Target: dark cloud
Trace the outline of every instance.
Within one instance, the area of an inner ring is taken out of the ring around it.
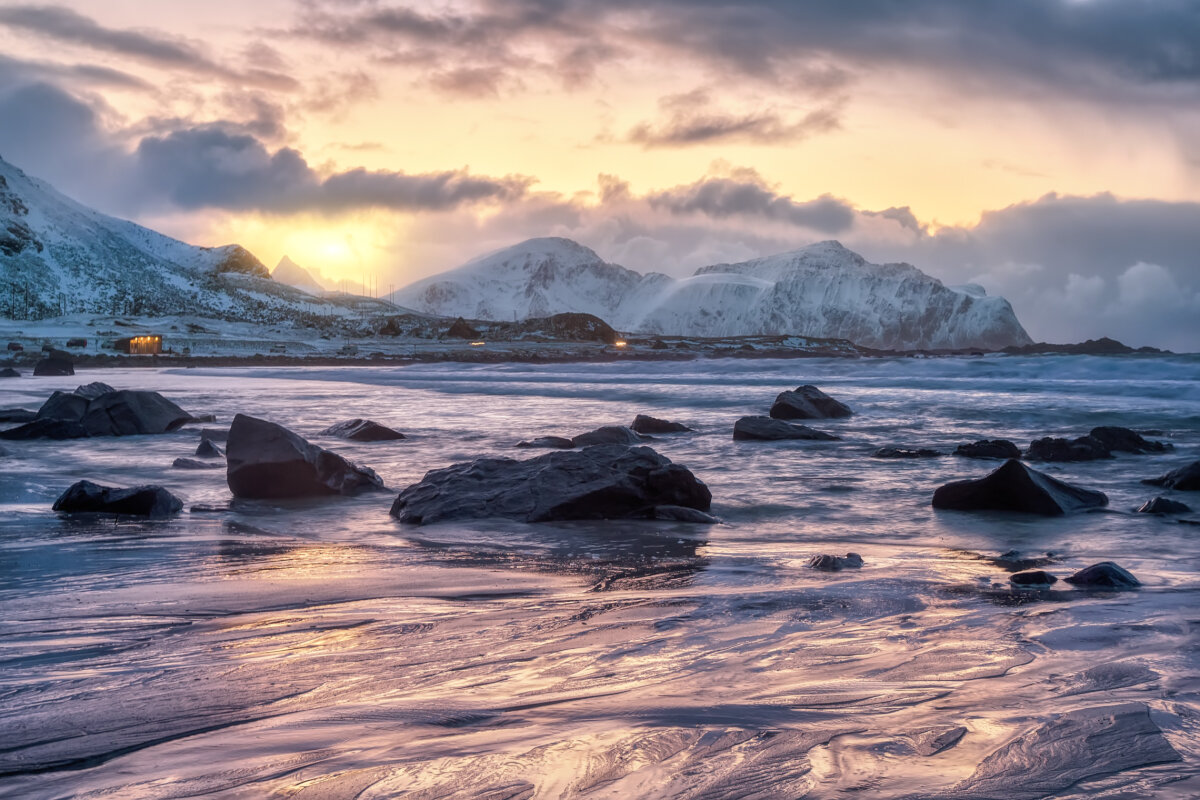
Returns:
[[[627,134],[627,140],[647,147],[678,146],[724,142],[741,142],[755,144],[793,143],[815,134],[833,131],[840,127],[839,106],[816,109],[793,121],[786,120],[776,111],[758,111],[741,114],[733,114],[716,109],[709,91],[700,89],[688,93],[664,97],[658,102],[667,119],[656,125],[641,122]]]
[[[922,224],[908,206],[893,207],[880,211],[863,211],[863,215],[893,220],[903,228],[922,234],[926,231],[926,226]]]
[[[692,184],[649,194],[646,199],[652,208],[667,210],[674,214],[700,214],[717,219],[740,217],[781,222],[832,235],[850,228],[854,224],[855,214],[852,206],[827,194],[811,201],[799,202],[790,197],[778,194],[754,174],[744,172],[730,177],[712,177],[703,179]]]
[[[432,74],[429,78],[429,82],[433,87],[448,93],[473,97],[498,96],[501,86],[506,80],[506,73],[498,69],[487,67],[462,67]]]
[[[49,80],[66,82],[78,85],[99,88],[113,88],[146,91],[152,89],[151,84],[132,74],[106,66],[91,64],[65,64],[40,60],[22,60],[0,55],[0,86]]]
[[[297,82],[283,73],[255,68],[241,73],[229,69],[206,55],[197,47],[183,40],[157,33],[107,28],[89,17],[62,6],[40,5],[13,5],[0,8],[0,25],[42,36],[57,41],[80,45],[104,52],[112,53],[164,68],[178,69],[282,89],[297,88]]]

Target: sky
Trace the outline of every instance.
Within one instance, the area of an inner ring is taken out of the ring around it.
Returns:
[[[208,0],[204,3],[88,0],[46,5],[0,1],[0,156],[93,207],[199,245],[242,243],[271,267],[284,255],[328,278],[371,282],[383,292],[532,236],[569,236],[630,269],[684,275],[705,264],[743,260],[834,238],[877,262],[906,261],[949,284],[976,283],[1008,299],[1035,340],[1070,342],[1107,335],[1129,343],[1200,352],[1200,2],[1193,0],[752,0],[737,3],[706,0],[444,0],[420,3],[391,0]]]

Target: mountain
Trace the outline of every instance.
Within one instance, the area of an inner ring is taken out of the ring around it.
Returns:
[[[784,334],[848,339],[860,345],[881,349],[997,349],[1031,342],[1006,300],[989,296],[976,284],[952,289],[908,264],[873,264],[834,241],[821,242],[795,251],[740,263],[706,266],[689,278],[675,279],[658,273],[642,274],[603,261],[595,252],[565,238],[533,239],[472,261],[456,269],[419,281],[394,293],[389,300],[426,313],[482,319],[526,318],[570,311],[594,313],[622,331],[691,336],[729,336]]]
[[[294,262],[288,255],[284,255],[271,272],[272,279],[280,283],[288,285],[315,296],[319,296],[325,291],[325,287],[307,270]]]
[[[315,298],[296,289],[273,281],[264,265],[242,246],[204,247],[189,245],[133,223],[108,216],[76,202],[0,158],[0,314],[11,318],[38,319],[72,313],[114,314],[151,316],[181,314],[264,322],[301,318],[311,313]]]

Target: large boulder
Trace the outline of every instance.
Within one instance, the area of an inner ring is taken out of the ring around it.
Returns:
[[[1101,441],[1085,435],[1072,440],[1061,438],[1045,437],[1032,442],[1026,452],[1026,459],[1053,462],[1074,462],[1113,458],[1111,452]]]
[[[644,436],[627,427],[621,426],[604,426],[595,430],[572,437],[572,444],[576,447],[586,447],[596,445],[607,445],[612,444],[635,445],[650,441],[650,437]]]
[[[826,394],[813,385],[803,385],[792,391],[784,391],[778,395],[769,413],[770,418],[781,419],[817,419],[850,417],[853,413],[849,407]]]
[[[127,390],[116,391],[105,384],[93,383],[78,387],[74,392],[54,392],[38,411],[34,420],[21,426],[0,432],[0,439],[67,439],[94,436],[115,436],[164,433],[175,430],[190,420],[190,415],[177,405],[156,392]]]
[[[55,391],[43,404],[37,412],[36,417],[42,419],[81,421],[86,412],[91,399],[74,392]]]
[[[634,431],[641,434],[661,434],[693,431],[690,427],[677,422],[664,420],[646,415],[638,414],[630,427]]]
[[[756,440],[763,441],[788,440],[818,440],[829,441],[840,440],[838,437],[805,426],[763,416],[747,416],[739,419],[735,424],[732,439],[742,441]]]
[[[988,459],[1019,459],[1021,455],[1020,449],[1012,441],[997,439],[995,440],[980,440],[970,444],[959,445],[954,452],[954,455],[971,458]]]
[[[1200,460],[1172,471],[1157,478],[1141,480],[1144,484],[1185,491],[1200,491]]]
[[[1110,451],[1137,453],[1159,453],[1174,450],[1173,444],[1147,440],[1141,435],[1131,429],[1115,426],[1100,426],[1092,429],[1089,434],[1090,438],[1099,442]]]
[[[384,489],[382,481],[373,470],[360,467],[332,452],[311,444],[298,435],[278,424],[238,413],[234,419],[228,435],[227,452],[227,481],[233,496],[241,498],[289,498],[338,494],[353,495],[364,491]]]
[[[426,524],[444,520],[500,517],[528,522],[576,519],[658,518],[679,519],[681,515],[666,506],[708,511],[712,499],[708,488],[688,470],[647,447],[629,447],[621,445],[598,445],[579,450],[553,452],[523,461],[505,458],[483,458],[428,472],[420,482],[404,489],[394,501],[390,514],[405,523]]]
[[[984,478],[959,481],[944,485],[935,491],[932,502],[933,508],[974,511],[981,510],[1011,511],[1056,516],[1089,508],[1107,506],[1108,497],[1100,492],[1075,487],[1029,467],[1016,460],[1009,460]]]
[[[1111,589],[1131,589],[1139,587],[1141,583],[1129,572],[1115,563],[1106,561],[1091,565],[1064,579],[1069,583],[1078,586]]]
[[[78,386],[74,391],[73,394],[92,400],[115,391],[117,391],[109,385],[98,381]]]
[[[405,439],[405,435],[392,429],[369,420],[357,418],[335,424],[321,431],[319,435],[335,437],[364,442],[391,441]]]
[[[80,421],[41,418],[35,419],[15,427],[0,431],[0,439],[9,440],[27,440],[40,439],[63,440],[84,438],[89,434]]]
[[[150,485],[127,488],[106,487],[84,480],[76,483],[64,492],[53,505],[53,510],[64,513],[97,513],[152,517],[167,517],[178,513],[182,508],[182,501],[162,487]]]

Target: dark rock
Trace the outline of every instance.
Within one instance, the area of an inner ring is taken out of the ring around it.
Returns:
[[[980,479],[958,481],[942,486],[935,491],[932,502],[933,507],[941,509],[966,510],[990,510],[1011,511],[1055,516],[1088,508],[1105,506],[1108,502],[1107,496],[1100,492],[1075,487],[1029,467],[1014,459],[1010,459],[992,473]]]
[[[0,409],[0,422],[16,422],[18,423],[31,421],[36,418],[37,412],[25,409],[17,408]]]
[[[638,414],[630,427],[634,431],[641,434],[661,434],[692,431],[692,429],[680,423],[660,419],[646,415]]]
[[[392,441],[406,438],[404,434],[369,420],[356,418],[338,423],[323,430],[319,435],[336,437],[363,442]]]
[[[204,414],[192,415],[189,421],[189,424],[198,423],[208,423],[216,421],[216,415],[211,413],[206,413]]]
[[[85,348],[87,345],[87,340],[84,338],[72,338],[67,340],[66,345],[67,347],[76,348]]]
[[[48,419],[42,418],[0,432],[0,439],[11,440],[27,440],[40,439],[63,440],[82,438],[88,437],[89,433],[80,421]]]
[[[1172,471],[1157,478],[1141,480],[1144,484],[1185,491],[1200,491],[1200,460]]]
[[[73,364],[69,357],[56,357],[52,356],[47,358],[42,359],[36,363],[34,370],[34,376],[65,376],[74,375],[74,371]]]
[[[1035,556],[1027,557],[1018,550],[1009,550],[997,557],[988,559],[993,565],[1011,572],[1017,572],[1030,570],[1058,562],[1051,552],[1043,556]]]
[[[935,450],[922,448],[918,449],[912,449],[892,447],[882,447],[872,453],[870,457],[888,459],[913,459],[938,457],[944,454]]]
[[[39,409],[36,416],[40,419],[46,419],[80,421],[86,413],[91,399],[72,392],[56,391],[47,399]]]
[[[918,754],[926,757],[934,755],[957,744],[968,731],[963,725],[946,728],[936,728],[919,731],[907,737]]]
[[[219,429],[204,428],[200,430],[200,435],[202,440],[208,440],[214,442],[226,442],[229,434],[229,430]]]
[[[101,382],[92,382],[92,383],[81,385],[74,390],[73,394],[91,400],[116,391],[113,387]]]
[[[954,455],[972,458],[1015,459],[1019,459],[1021,455],[1019,448],[1012,441],[996,439],[998,440],[980,440],[970,444],[961,445],[956,448]]]
[[[523,440],[517,443],[515,447],[524,448],[574,449],[575,445],[571,439],[557,436],[544,436],[529,440]]]
[[[849,407],[827,395],[813,385],[803,385],[792,391],[784,391],[778,395],[769,413],[770,418],[781,419],[811,419],[842,418],[851,416],[853,412]]]
[[[156,392],[148,391],[122,390],[104,394],[91,401],[82,422],[90,436],[116,436],[166,433],[178,429],[190,419],[190,415],[177,405]]]
[[[652,508],[647,512],[647,518],[662,521],[675,521],[704,524],[716,524],[720,522],[719,518],[698,509],[675,505],[660,505]]]
[[[462,317],[458,317],[451,325],[446,332],[446,337],[470,340],[477,340],[481,335],[479,331],[471,327]]]
[[[211,469],[220,469],[224,467],[224,464],[212,461],[203,461],[187,458],[177,458],[172,462],[172,467],[178,469],[188,469],[192,470]]]
[[[219,446],[210,440],[202,438],[195,452],[196,457],[209,458],[220,458],[224,456],[224,453]]]
[[[1192,509],[1186,504],[1162,497],[1157,497],[1148,501],[1136,510],[1141,513],[1162,514],[1177,514],[1190,512]]]
[[[0,369],[0,378],[8,378],[21,377],[21,373],[17,370],[11,367]]]
[[[1012,574],[1009,579],[1012,584],[1022,588],[1037,588],[1048,587],[1057,582],[1058,578],[1047,572],[1039,570],[1030,570]]]
[[[1088,435],[1071,440],[1061,438],[1045,437],[1032,442],[1025,455],[1030,460],[1054,462],[1074,462],[1112,458],[1111,451],[1100,441]]]
[[[382,481],[372,470],[358,467],[337,454],[311,444],[296,434],[277,424],[238,413],[234,419],[228,435],[227,458],[227,481],[233,496],[243,498],[283,498],[339,494],[352,495],[363,491],[384,489]]]
[[[665,513],[662,508],[673,505],[707,512],[712,499],[708,488],[688,470],[646,447],[601,445],[574,451],[552,452],[525,461],[503,458],[483,458],[427,473],[421,481],[400,492],[391,509],[391,515],[406,523],[425,524],[443,520],[498,517],[530,522],[575,519],[644,518]]]
[[[851,552],[842,557],[830,554],[820,554],[812,556],[807,563],[807,567],[825,571],[838,571],[851,568],[861,568],[864,562],[859,554]]]
[[[182,501],[162,487],[149,485],[129,488],[113,488],[101,486],[86,480],[74,484],[55,501],[53,510],[65,513],[99,513],[153,517],[166,517],[178,513],[182,508]]]
[[[1101,443],[1104,447],[1111,451],[1135,453],[1160,453],[1175,449],[1172,444],[1147,440],[1140,434],[1130,429],[1116,426],[1104,426],[1093,428],[1089,434],[1090,438]]]
[[[1106,561],[1091,565],[1066,578],[1066,582],[1078,586],[1121,589],[1136,588],[1142,584],[1130,573],[1115,563]]]
[[[734,425],[733,440],[761,440],[765,441],[784,440],[812,440],[835,441],[841,438],[805,426],[763,416],[748,416],[739,419]]]
[[[604,426],[595,430],[572,437],[571,441],[575,447],[586,447],[596,445],[608,445],[612,444],[635,445],[650,441],[650,437],[644,436],[627,427],[621,426]]]
[[[11,341],[7,343],[7,350],[11,352],[23,352],[24,348],[20,343]]]

